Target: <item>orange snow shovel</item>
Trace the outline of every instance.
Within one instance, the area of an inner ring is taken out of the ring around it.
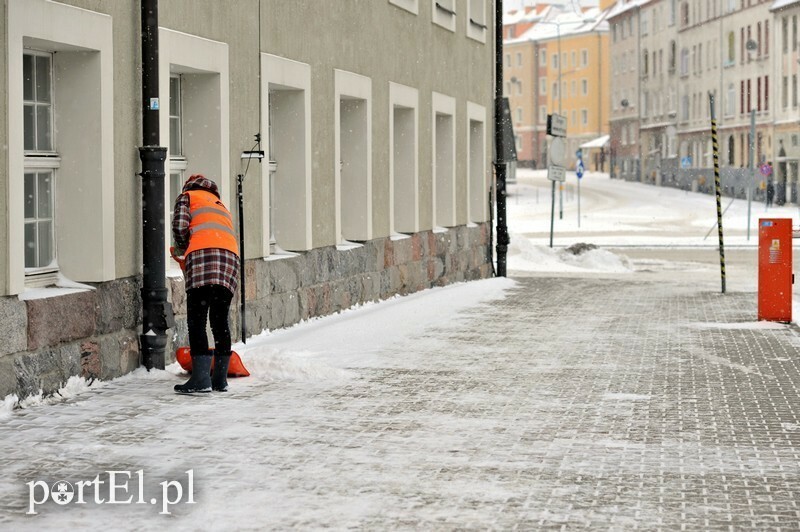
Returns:
[[[231,356],[227,376],[230,377],[246,377],[251,375],[245,367],[239,355],[235,351],[231,351]],[[190,348],[185,346],[177,349],[176,354],[176,359],[183,369],[191,373],[192,369],[192,363],[190,351]],[[213,358],[214,349],[208,349],[212,354],[212,364],[211,362],[212,374],[214,365]]]

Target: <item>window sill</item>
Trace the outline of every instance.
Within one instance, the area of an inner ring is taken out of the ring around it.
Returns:
[[[29,285],[27,283],[31,281],[31,276],[26,278],[26,286],[24,291],[18,295],[19,300],[23,301],[56,297],[77,293],[91,291],[95,290],[95,287],[81,283],[75,282],[68,279],[58,272],[53,272],[54,275],[42,274],[43,280],[50,284],[42,286],[36,286],[35,281]],[[55,280],[54,283],[49,281]]]

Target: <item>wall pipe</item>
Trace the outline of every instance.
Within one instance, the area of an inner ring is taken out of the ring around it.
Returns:
[[[167,290],[165,284],[165,230],[164,209],[166,148],[160,145],[159,125],[158,26],[158,0],[141,0],[142,92],[142,145],[139,149],[142,168],[140,175],[142,179],[142,269],[143,273],[141,293],[142,303],[142,333],[140,337],[141,363],[148,369],[165,369],[166,331],[174,326],[174,318],[171,305],[167,300]]]
[[[504,160],[503,137],[502,123],[503,118],[503,0],[495,0],[495,89],[494,112],[495,160],[494,159],[496,187],[497,231],[497,276],[506,277],[507,248],[510,242],[507,225],[506,212],[506,164]]]

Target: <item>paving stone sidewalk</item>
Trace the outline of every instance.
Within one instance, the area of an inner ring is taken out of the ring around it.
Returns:
[[[650,282],[640,276],[586,278],[521,278],[505,299],[466,312],[458,328],[427,328],[420,337],[381,347],[374,364],[345,368],[354,376],[333,381],[268,383],[197,401],[193,417],[176,407],[187,399],[162,392],[176,379],[167,375],[116,382],[66,403],[28,410],[0,424],[0,530],[41,529],[48,527],[106,528],[110,517],[118,529],[318,529],[454,529],[743,530],[795,530],[800,528],[799,338],[795,326],[769,329],[755,325],[755,294],[702,292],[685,282]],[[26,516],[29,480],[90,479],[104,470],[145,470],[152,484],[181,475],[193,466],[196,505],[177,505],[168,517],[147,505],[42,506],[37,516]]]

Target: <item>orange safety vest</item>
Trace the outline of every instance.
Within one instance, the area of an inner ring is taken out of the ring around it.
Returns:
[[[190,208],[191,220],[189,228],[190,236],[188,249],[184,252],[186,257],[195,250],[215,248],[227,250],[239,255],[238,244],[230,213],[217,196],[210,192],[203,190],[192,190],[187,192],[190,200]]]

